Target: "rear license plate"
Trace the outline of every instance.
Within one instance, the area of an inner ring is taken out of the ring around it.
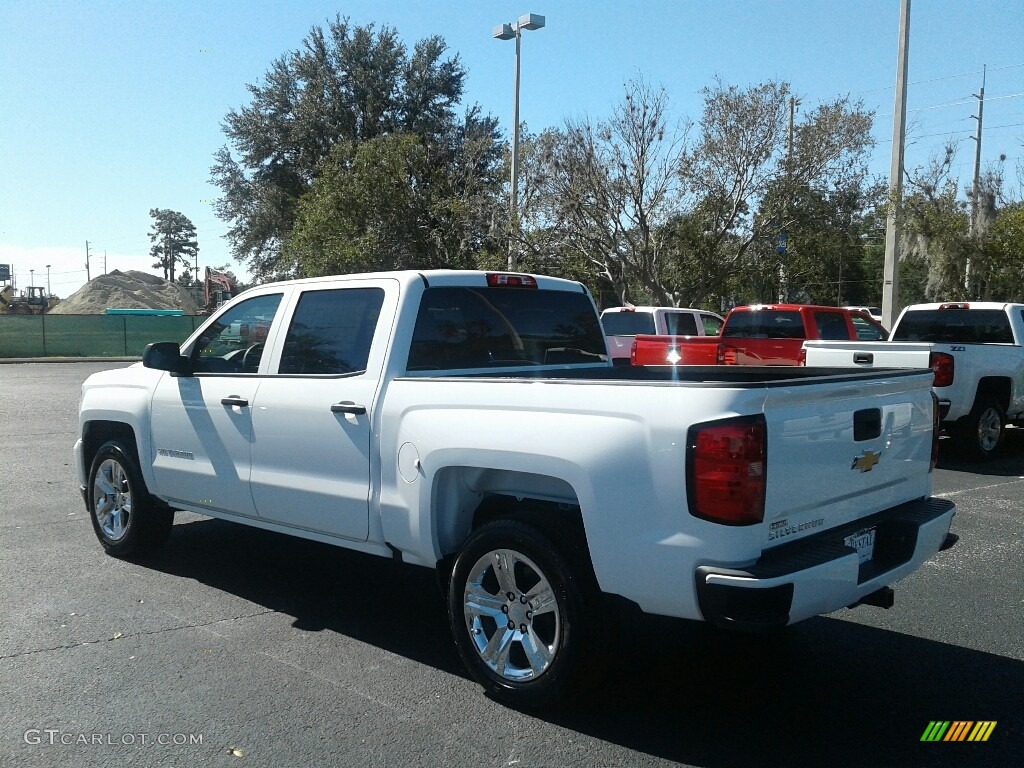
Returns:
[[[863,563],[868,561],[872,558],[875,539],[876,528],[871,528],[863,529],[846,537],[843,542],[848,546],[856,550],[858,554],[859,563]]]

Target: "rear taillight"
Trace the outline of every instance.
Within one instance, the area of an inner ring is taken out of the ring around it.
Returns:
[[[798,354],[797,361],[797,366],[806,366],[807,355],[807,351],[805,347],[801,347],[801,348]]]
[[[637,342],[635,338],[631,346],[630,357],[630,361],[632,366],[637,366]]]
[[[536,280],[533,276],[520,274],[498,273],[486,273],[487,286],[492,287],[511,287],[536,288],[538,287]]]
[[[929,365],[934,374],[933,383],[933,387],[946,387],[952,385],[954,378],[955,366],[954,357],[948,353],[938,352],[930,352]]]
[[[718,365],[737,365],[737,357],[735,348],[725,344],[720,344],[717,346],[716,361]]]
[[[687,487],[689,510],[692,515],[725,525],[749,525],[762,522],[764,515],[766,480],[766,424],[763,416],[736,418],[696,425],[689,429],[687,447]]]
[[[931,454],[930,470],[933,470],[937,465],[939,445],[939,438],[941,427],[941,416],[940,405],[938,397],[932,391],[933,415],[933,428]]]

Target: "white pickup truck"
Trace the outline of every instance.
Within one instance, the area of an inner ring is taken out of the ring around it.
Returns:
[[[461,656],[474,677],[498,697],[524,707],[546,704],[589,678],[607,643],[612,612],[625,608],[744,629],[775,628],[855,604],[892,605],[892,585],[950,543],[954,504],[930,497],[936,411],[928,373],[719,367],[616,368],[610,364],[593,300],[581,283],[500,272],[389,272],[262,285],[230,301],[183,343],[150,344],[140,365],[93,374],[83,385],[75,463],[95,532],[108,554],[127,558],[156,547],[171,534],[173,510],[190,511],[437,569],[447,593],[450,624]]]
[[[682,336],[718,336],[724,323],[723,317],[711,312],[697,309],[630,305],[606,308],[599,317],[605,334],[612,363],[616,365],[630,365],[632,347],[636,335]]]
[[[939,399],[943,426],[962,450],[979,459],[989,458],[999,449],[1007,423],[1022,423],[1024,411],[1024,304],[985,302],[939,303],[912,305],[902,310],[888,341],[870,343],[809,341],[804,344],[807,366],[874,368],[931,368],[934,372],[934,391]]]

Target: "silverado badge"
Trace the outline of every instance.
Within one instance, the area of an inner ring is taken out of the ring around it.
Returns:
[[[872,451],[868,450],[859,457],[854,458],[851,466],[851,470],[856,469],[862,473],[870,471],[879,462],[881,454],[877,454]]]

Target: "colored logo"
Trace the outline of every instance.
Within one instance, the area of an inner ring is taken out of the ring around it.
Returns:
[[[980,742],[988,740],[998,721],[930,721],[919,741],[926,742],[935,742],[939,741],[956,742]]]
[[[862,473],[870,471],[875,465],[879,463],[881,454],[877,454],[869,450],[861,456],[854,458],[851,466],[851,470],[856,469]]]

